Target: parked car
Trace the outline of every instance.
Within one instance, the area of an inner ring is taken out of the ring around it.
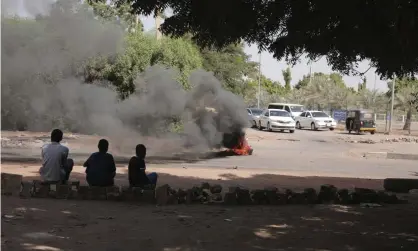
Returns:
[[[267,108],[268,109],[277,109],[284,110],[290,113],[293,118],[294,118],[300,115],[303,111],[303,105],[298,104],[280,103],[270,103]]]
[[[252,128],[253,127],[257,127],[257,122],[259,118],[263,111],[263,109],[255,108],[247,108],[248,116],[249,114],[249,120]]]
[[[262,131],[265,127],[268,131],[278,130],[283,132],[285,130],[289,130],[290,133],[294,133],[295,129],[295,122],[292,117],[290,113],[284,110],[274,109],[267,109],[263,111],[263,112],[260,116],[258,122],[258,129]]]
[[[335,129],[337,125],[336,121],[327,114],[325,112],[319,111],[304,111],[299,116],[295,118],[296,124],[296,128],[300,129],[305,128],[310,128],[311,130],[326,129],[333,130]]]

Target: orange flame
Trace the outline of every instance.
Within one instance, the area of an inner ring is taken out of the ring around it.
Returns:
[[[253,150],[249,145],[245,137],[243,136],[239,138],[239,141],[238,145],[231,149],[232,153],[233,151],[235,155],[251,155]]]

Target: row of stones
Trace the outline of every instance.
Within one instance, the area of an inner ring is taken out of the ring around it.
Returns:
[[[302,204],[334,203],[343,204],[374,203],[384,203],[391,204],[403,202],[395,196],[385,192],[362,188],[355,188],[354,190],[338,189],[332,185],[322,185],[318,193],[314,188],[307,188],[300,192],[296,192],[288,189],[283,190],[273,187],[251,191],[245,188],[239,187],[229,187],[228,191],[223,193],[222,186],[205,183],[187,190],[180,189],[176,190],[167,185],[160,186],[156,189],[149,189],[125,187],[97,187],[83,186],[77,181],[66,184],[50,184],[35,180],[31,182],[22,181],[22,176],[18,175],[2,174],[2,194],[15,195],[19,195],[26,198],[31,197],[65,199],[98,200],[133,201],[160,205],[201,203],[205,204],[222,203],[229,205],[243,205],[260,204],[269,205]]]

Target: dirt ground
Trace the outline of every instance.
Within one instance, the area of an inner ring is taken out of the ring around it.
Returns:
[[[47,250],[51,251],[68,250],[80,251],[85,250],[156,250],[160,251],[223,250],[294,250],[298,251],[325,250],[365,251],[376,250],[418,250],[418,209],[417,204],[390,206],[378,208],[369,208],[323,205],[314,206],[242,207],[207,206],[202,205],[190,206],[170,206],[166,207],[144,206],[122,203],[36,199],[22,199],[2,196],[2,250]]]
[[[2,249],[7,250],[150,250],[169,251],[214,250],[307,250],[342,250],[346,251],[373,250],[418,250],[418,200],[414,199],[409,204],[369,208],[337,206],[289,206],[267,207],[262,206],[242,207],[210,206],[201,205],[160,207],[111,202],[34,199],[22,199],[2,196]],[[238,185],[253,188],[272,186],[297,190],[309,187],[318,188],[323,184],[333,184],[340,188],[362,187],[383,190],[382,179],[388,177],[416,177],[416,161],[363,159],[362,153],[372,151],[405,152],[417,152],[418,144],[401,142],[368,144],[350,143],[370,138],[370,135],[348,135],[330,131],[314,132],[306,130],[298,131],[294,134],[272,133],[249,130],[247,136],[255,151],[253,156],[211,159],[188,163],[148,164],[147,169],[159,173],[159,184],[168,184],[176,188],[187,188],[205,181],[226,187]],[[2,132],[2,153],[8,152],[9,156],[18,159],[23,156],[35,157],[35,162],[2,162],[2,172],[21,174],[25,180],[39,179],[39,148],[48,134],[24,133]],[[66,135],[73,155],[79,154],[80,160],[86,159],[84,153],[94,151],[98,137]],[[127,172],[126,163],[118,162],[116,185],[127,185]],[[85,183],[84,167],[75,166],[70,178]],[[387,136],[377,134],[372,137],[376,142],[397,136]],[[111,149],[113,154],[118,149]]]

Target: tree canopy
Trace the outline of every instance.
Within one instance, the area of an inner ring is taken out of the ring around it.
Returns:
[[[151,15],[170,7],[173,11],[173,15],[165,20],[161,27],[162,32],[179,38],[187,33],[192,34],[194,40],[201,46],[212,46],[223,47],[232,43],[244,41],[257,44],[261,49],[269,51],[278,59],[286,58],[290,63],[295,63],[305,52],[311,60],[325,55],[333,70],[346,74],[358,74],[356,67],[357,63],[365,59],[370,60],[372,66],[376,67],[378,74],[385,78],[390,78],[395,74],[399,76],[411,76],[418,72],[418,15],[416,2],[409,0],[388,0],[384,1],[372,0],[333,1],[329,0],[312,0],[302,1],[280,0],[263,1],[231,0],[227,1],[207,0],[194,1],[188,0],[120,0],[119,3],[129,3],[137,14]]]

